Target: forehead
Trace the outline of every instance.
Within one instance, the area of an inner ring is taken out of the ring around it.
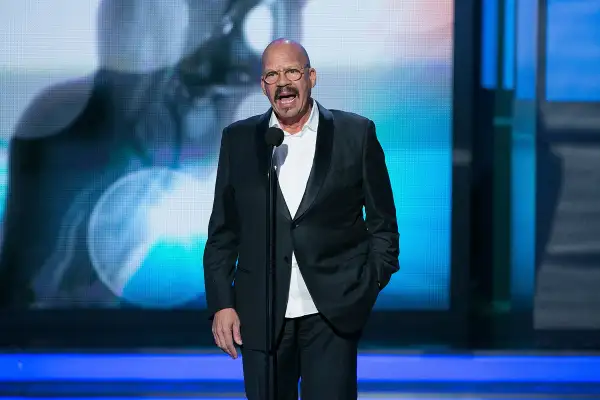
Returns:
[[[306,63],[305,58],[301,51],[300,51],[293,46],[278,46],[268,50],[264,55],[263,60],[263,69],[268,70],[272,70],[283,69],[293,67],[300,67]]]

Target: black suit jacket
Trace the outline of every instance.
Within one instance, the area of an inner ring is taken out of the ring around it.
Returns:
[[[296,215],[292,219],[280,190],[277,194],[276,247],[276,289],[275,316],[277,331],[283,325],[290,281],[292,252],[296,255],[300,270],[318,310],[341,333],[356,333],[363,328],[380,291],[389,281],[392,274],[398,270],[399,238],[393,195],[383,151],[377,138],[374,122],[353,113],[326,109],[315,101],[319,112],[319,125],[314,159],[306,190]],[[228,307],[235,308],[240,317],[244,347],[264,350],[266,321],[266,226],[269,150],[264,139],[272,109],[264,114],[234,123],[224,130],[220,151],[214,201],[204,256],[204,268],[207,304],[211,314]]]

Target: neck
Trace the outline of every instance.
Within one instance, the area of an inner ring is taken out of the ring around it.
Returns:
[[[299,133],[307,122],[310,116],[314,102],[311,98],[305,110],[297,116],[293,118],[281,119],[277,117],[280,124],[283,130],[291,134]]]

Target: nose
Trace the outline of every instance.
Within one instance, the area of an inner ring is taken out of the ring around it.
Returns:
[[[278,78],[277,85],[280,87],[288,86],[291,82],[287,77],[285,73],[280,73]]]

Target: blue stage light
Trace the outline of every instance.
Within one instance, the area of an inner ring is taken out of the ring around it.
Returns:
[[[359,356],[358,369],[359,380],[363,382],[376,381],[407,383],[425,382],[448,383],[452,382],[475,383],[498,382],[513,383],[571,383],[600,384],[600,357],[582,356],[480,356],[374,355],[364,354]],[[33,381],[39,382],[66,381],[164,381],[239,381],[243,378],[241,360],[232,360],[223,355],[203,354],[148,354],[5,354],[0,356],[0,381],[6,382]]]

